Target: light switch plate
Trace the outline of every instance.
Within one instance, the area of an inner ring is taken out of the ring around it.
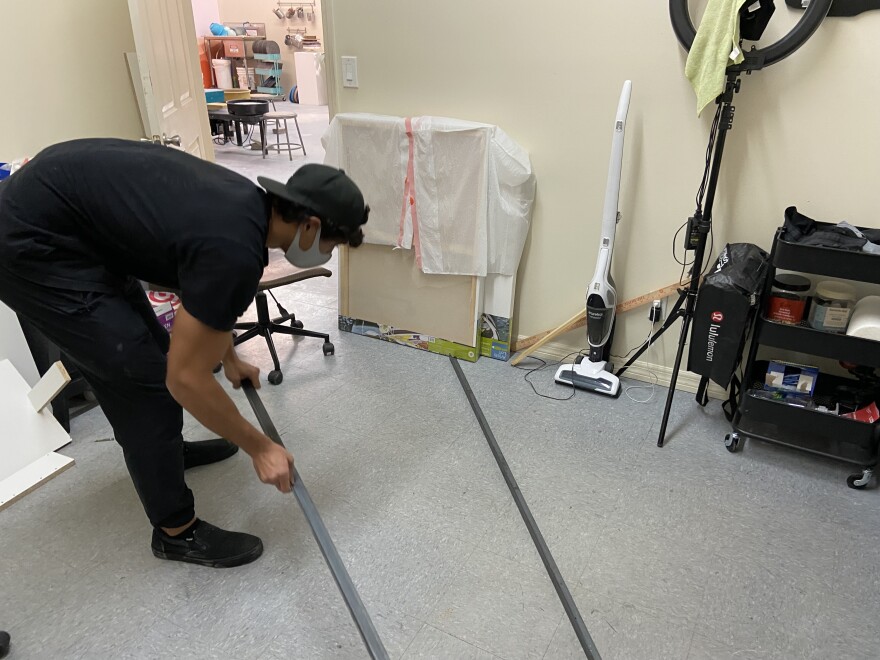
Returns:
[[[348,88],[359,88],[358,78],[357,61],[357,56],[341,56],[342,70],[342,86]]]

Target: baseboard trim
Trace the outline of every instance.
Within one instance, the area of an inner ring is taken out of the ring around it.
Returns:
[[[654,380],[652,373],[656,374],[657,384],[668,388],[672,378],[672,368],[664,365],[655,364],[643,361],[636,361],[625,373],[625,377],[653,384]],[[551,361],[559,361],[572,353],[571,345],[549,342],[530,355]],[[700,380],[700,376],[682,369],[679,373],[676,385],[677,390],[696,393]],[[714,399],[725,400],[728,396],[727,392],[715,383],[710,382],[708,389],[708,396]],[[518,338],[525,339],[525,335]]]

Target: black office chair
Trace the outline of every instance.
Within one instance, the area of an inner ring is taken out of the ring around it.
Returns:
[[[268,346],[274,368],[268,375],[268,381],[273,385],[281,384],[283,377],[272,334],[277,333],[295,336],[322,338],[324,342],[322,348],[325,356],[334,355],[335,349],[328,334],[303,329],[303,324],[282,306],[272,292],[272,289],[317,277],[330,277],[332,272],[322,267],[302,269],[291,266],[282,255],[271,253],[270,263],[266,268],[261,279],[255,299],[257,314],[257,322],[235,323],[235,330],[245,331],[236,336],[234,342],[236,346],[258,336],[264,337]],[[267,292],[273,299],[281,315],[274,319],[269,316]],[[288,321],[291,325],[282,325]]]

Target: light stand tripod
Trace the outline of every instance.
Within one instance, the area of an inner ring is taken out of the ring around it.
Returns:
[[[810,0],[800,20],[785,36],[769,46],[751,49],[743,53],[744,59],[741,63],[726,69],[727,80],[724,91],[715,101],[720,105],[717,141],[711,138],[707,152],[711,152],[711,166],[705,210],[701,209],[703,184],[699,192],[697,212],[688,220],[686,250],[693,250],[695,254],[688,287],[680,291],[679,298],[662,327],[617,372],[618,377],[640,357],[650,345],[681,317],[682,323],[680,338],[657,444],[663,446],[675,388],[683,354],[695,308],[706,249],[706,240],[711,231],[712,210],[726,135],[732,127],[734,112],[733,97],[740,87],[740,75],[769,66],[787,57],[800,48],[819,27],[835,0]],[[669,0],[670,17],[676,36],[683,47],[689,52],[696,37],[696,31],[689,15],[688,0]],[[698,403],[705,401],[698,396]],[[713,124],[713,136],[716,128]]]
[[[711,167],[706,194],[706,202],[703,211],[698,207],[694,215],[688,219],[685,243],[686,251],[694,250],[690,281],[687,287],[679,290],[679,297],[662,326],[649,339],[615,374],[620,376],[661,336],[680,318],[682,323],[679,341],[657,443],[658,447],[663,447],[677,380],[690,327],[694,314],[703,266],[706,255],[706,242],[711,230],[712,212],[725,142],[727,132],[732,128],[735,109],[732,103],[734,95],[740,89],[740,76],[743,71],[749,72],[755,68],[760,68],[760,63],[747,61],[738,66],[728,68],[725,90],[716,100],[720,107],[720,116],[717,135],[713,146],[710,137]]]

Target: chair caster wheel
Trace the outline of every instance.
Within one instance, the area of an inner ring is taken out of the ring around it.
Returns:
[[[856,483],[862,479],[862,475],[858,474],[854,474],[849,476],[848,475],[846,482],[848,487],[853,489],[857,489],[861,490],[866,488],[867,484]]]
[[[325,342],[323,345],[323,353],[325,356],[334,355],[335,353],[335,349],[334,345],[330,342]]]
[[[725,435],[725,446],[728,451],[732,453],[736,453],[742,446],[742,437],[735,433]]]
[[[865,469],[861,474],[859,473],[853,474],[848,477],[846,481],[848,487],[855,489],[862,490],[868,487],[873,478],[873,469]]]
[[[272,370],[268,375],[268,382],[273,385],[279,385],[283,380],[283,373],[278,370]]]
[[[291,320],[291,327],[293,327],[299,329],[303,329],[304,326],[301,320]]]

